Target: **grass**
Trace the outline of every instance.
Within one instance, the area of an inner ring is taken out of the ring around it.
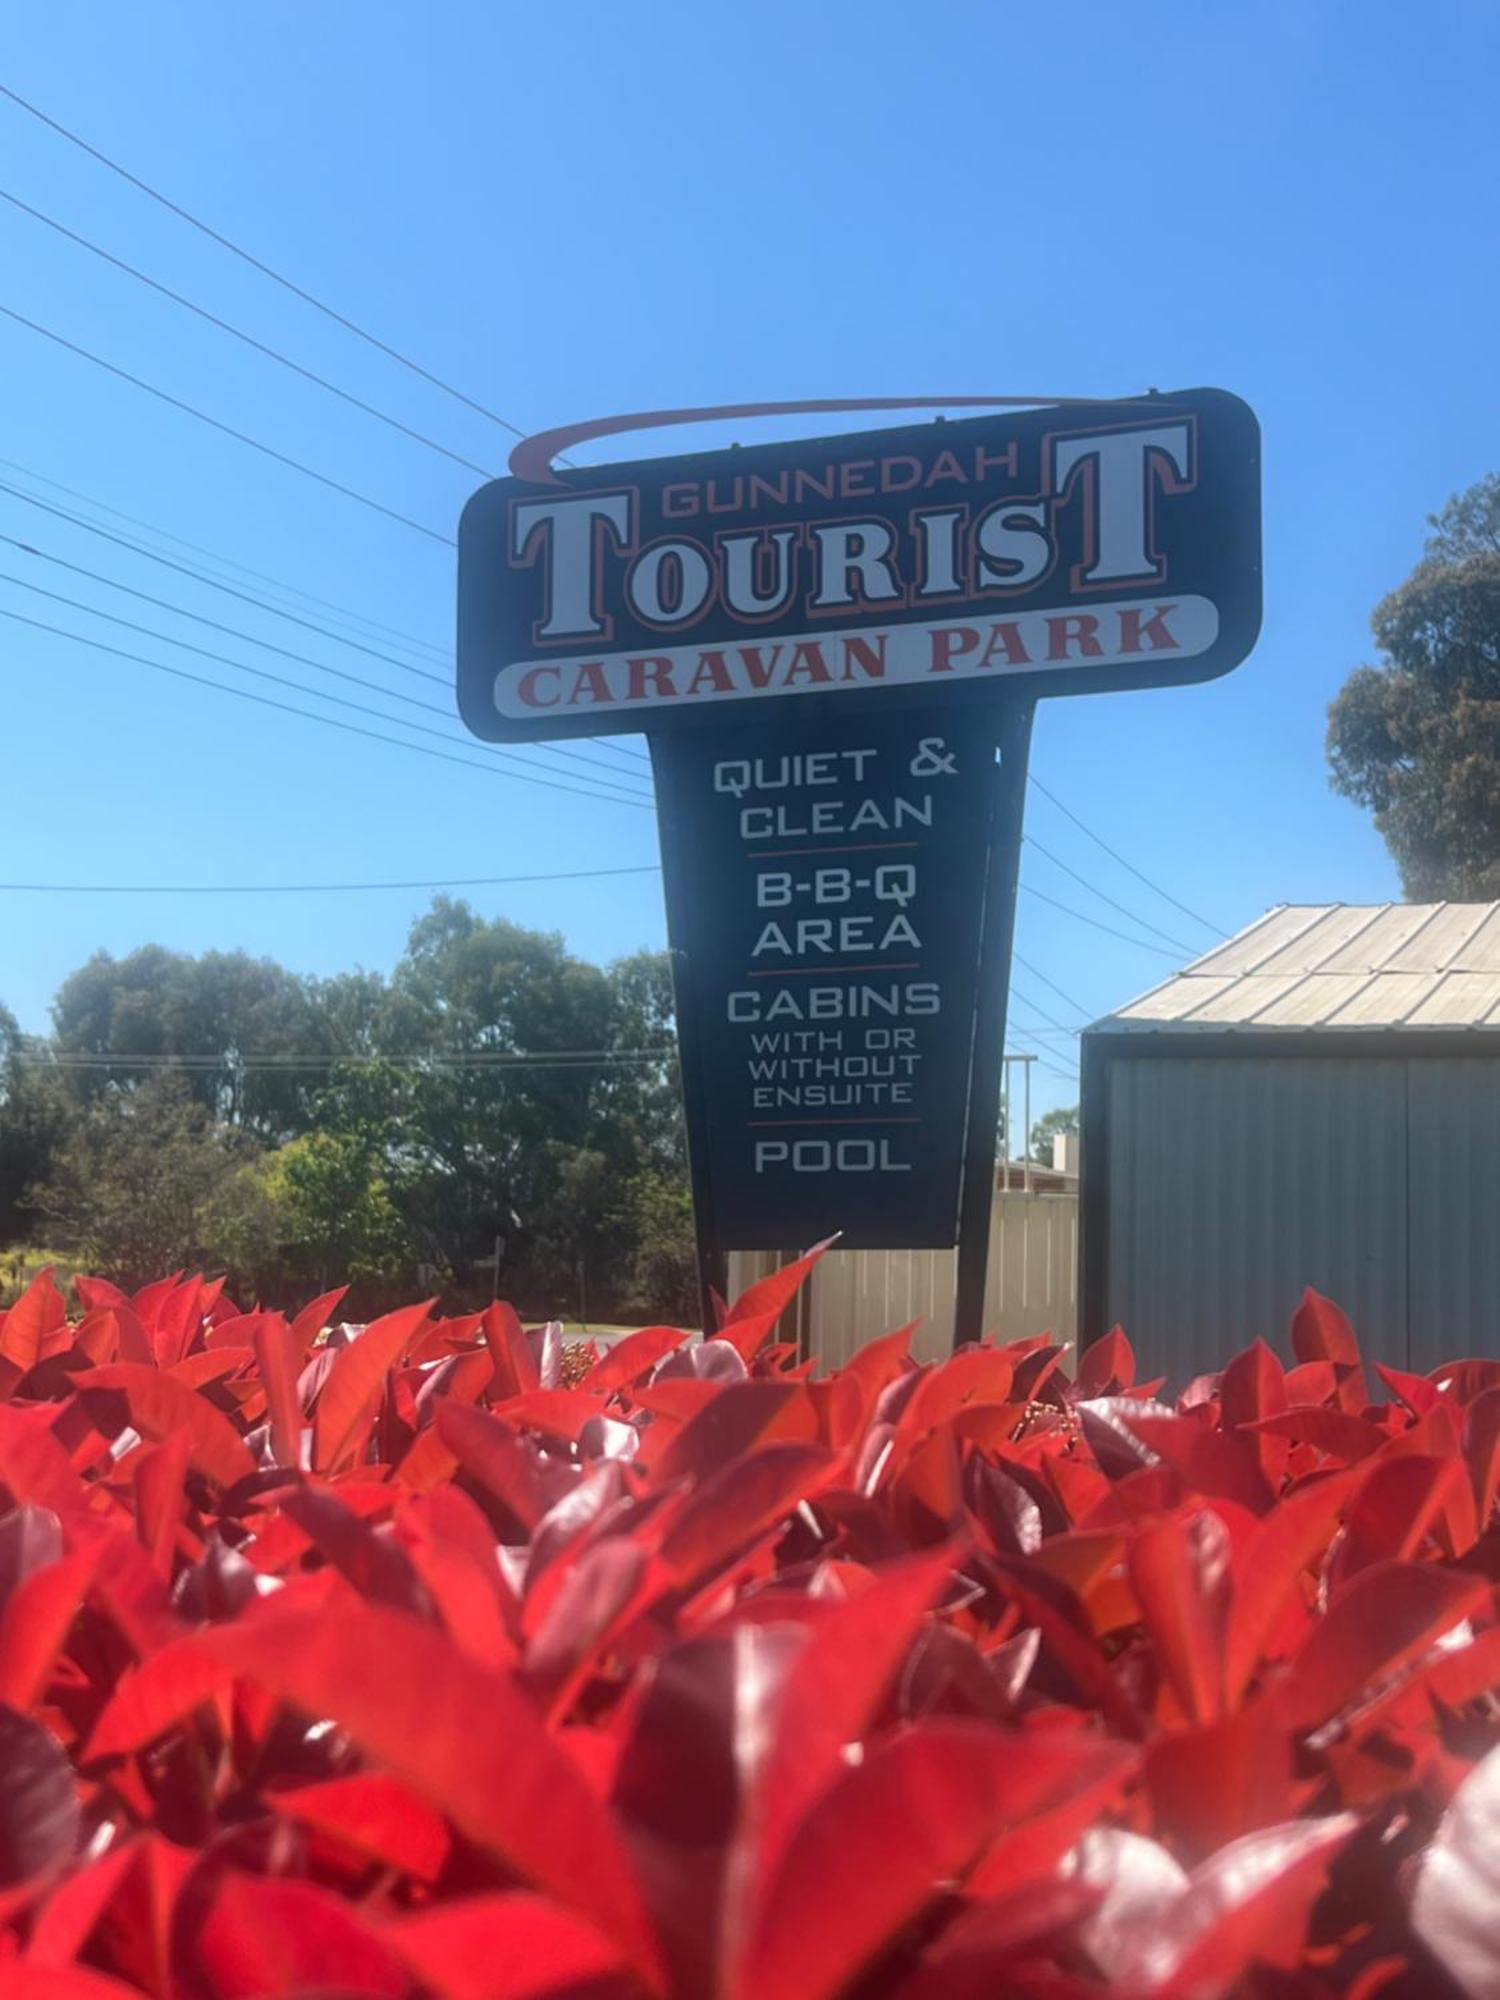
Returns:
[[[51,1266],[59,1289],[66,1291],[74,1275],[85,1268],[67,1253],[33,1245],[16,1245],[0,1250],[0,1311],[13,1304],[42,1269]]]

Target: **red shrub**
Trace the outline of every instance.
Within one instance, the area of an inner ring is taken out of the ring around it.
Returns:
[[[1290,1371],[1259,1345],[1167,1406],[1118,1332],[1083,1355],[1072,1383],[1045,1341],[970,1349],[939,1368],[910,1362],[905,1333],[873,1341],[844,1371],[817,1381],[773,1335],[802,1267],[753,1288],[706,1343],[667,1328],[635,1333],[581,1369],[554,1329],[527,1333],[507,1308],[445,1322],[420,1305],[323,1341],[337,1293],[297,1316],[237,1312],[210,1283],[177,1277],[135,1296],[80,1279],[78,1322],[43,1277],[0,1326],[0,1992],[17,2000],[247,2000],[280,1995],[496,2000],[552,1995],[777,2000],[1123,1995],[1191,2000],[1500,1994],[1500,1529],[1500,1361],[1464,1361],[1424,1379],[1380,1367],[1378,1401],[1342,1314],[1311,1294],[1296,1318]]]

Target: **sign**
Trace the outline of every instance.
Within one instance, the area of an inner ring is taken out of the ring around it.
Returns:
[[[655,774],[706,1327],[726,1248],[792,1249],[837,1232],[847,1248],[958,1246],[955,1340],[979,1336],[1030,720],[1038,697],[1194,682],[1225,673],[1248,654],[1260,627],[1259,429],[1248,407],[1223,391],[1197,389],[1103,405],[1075,404],[584,470],[551,465],[563,442],[690,414],[612,420],[524,442],[511,457],[518,475],[483,486],[465,508],[459,535],[458,700],[469,730],[493,742],[645,731]]]
[[[713,1235],[724,1249],[797,1244],[840,1232],[846,1248],[951,1246],[956,1239],[978,988],[984,884],[998,794],[995,731],[943,708],[848,715],[832,704],[780,722],[752,717],[743,729],[687,732],[656,743],[670,929],[677,952],[680,1028],[690,1063]]]
[[[558,473],[550,483],[502,478],[479,489],[464,511],[459,538],[459,706],[475,734],[500,742],[722,724],[756,715],[963,705],[1203,680],[1227,671],[1248,654],[1260,625],[1259,428],[1247,405],[1221,391],[1197,389],[1101,407],[1081,404]]]

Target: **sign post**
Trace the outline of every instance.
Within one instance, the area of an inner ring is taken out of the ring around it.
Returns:
[[[653,757],[706,1327],[730,1248],[783,1248],[836,1234],[847,1249],[959,1247],[955,1340],[981,1334],[1006,1004],[1031,718],[1039,696],[1196,681],[1224,672],[1247,653],[1259,626],[1258,429],[1242,402],[1206,389],[1108,407],[1078,405],[559,474],[519,450],[529,476],[491,482],[468,503],[460,536],[459,707],[470,729],[498,742],[644,730]]]

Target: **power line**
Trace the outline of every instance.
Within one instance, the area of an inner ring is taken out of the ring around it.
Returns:
[[[1158,955],[1171,958],[1177,956],[1162,947],[1120,931],[1034,888],[1025,882],[1018,885],[1022,892],[1101,932]]]
[[[660,873],[659,862],[607,868],[472,878],[448,877],[438,879],[372,882],[252,884],[0,883],[0,893],[171,895],[292,894],[344,894],[374,892],[415,892],[546,883]]]
[[[410,664],[391,655],[273,603],[186,564],[177,561],[70,511],[27,492],[0,479],[0,491],[54,517],[106,541],[130,553],[138,555],[190,580],[208,587],[332,641],[445,688],[451,686],[451,677],[434,672],[424,667]],[[600,739],[596,747],[601,750],[607,750],[622,758],[632,758],[647,762],[641,753],[629,746],[617,743],[612,739]],[[382,688],[378,690],[394,699],[409,700],[409,697],[397,695],[395,691]],[[268,641],[256,639],[248,641],[276,651],[284,650],[273,646]],[[569,754],[575,759],[586,761],[598,761],[591,758],[584,758],[583,753],[575,751]],[[174,604],[171,608],[186,617],[198,617]],[[86,495],[75,495],[87,504],[101,505]],[[277,587],[291,589],[272,578],[261,578]],[[151,532],[164,533],[147,523],[136,523]],[[557,746],[537,746],[548,748],[552,754],[562,754]],[[20,467],[29,477],[38,478],[43,477]],[[321,670],[335,674],[338,670],[324,666]],[[115,588],[128,589],[124,584],[114,584]],[[287,654],[293,658],[302,659],[306,656]],[[377,684],[363,682],[359,684],[373,687]],[[236,628],[218,627],[227,632]],[[50,557],[46,559],[60,561],[60,558]],[[198,622],[213,623],[204,618]],[[162,602],[148,597],[149,602]],[[73,490],[63,487],[62,491],[69,492]],[[131,594],[146,595],[132,590]],[[236,634],[248,639],[250,635]],[[250,575],[261,574],[251,570]],[[105,507],[106,512],[116,511]],[[1,465],[10,461],[0,460]],[[32,546],[18,543],[17,546]],[[341,607],[333,606],[337,612]],[[0,537],[6,541],[12,538]],[[84,571],[91,575],[96,573]]]
[[[1066,1003],[1080,1013],[1086,1022],[1090,1017],[1090,1011],[1063,989],[1037,967],[1013,950],[1012,955],[1013,961],[1029,974],[1045,985]]]
[[[320,471],[185,401],[1,303],[0,314],[150,395],[327,488],[446,547],[455,546],[453,539],[379,500]]]
[[[99,583],[208,628],[389,699],[393,699],[446,719],[450,719],[451,711],[438,704],[414,697],[283,647],[197,613],[170,600],[158,597],[10,536],[0,533],[0,542],[94,582]],[[76,599],[49,592],[40,592],[60,602],[159,640],[179,646],[185,642],[88,605]],[[550,744],[538,744],[535,750],[611,774],[618,767],[606,764],[584,752]],[[326,700],[336,699],[296,682],[287,685]],[[428,731],[446,740],[459,741],[446,731]],[[599,781],[618,789],[619,781],[607,778]],[[0,579],[18,582],[22,580],[0,573]],[[39,586],[23,582],[22,587],[40,591]],[[208,658],[223,661],[225,656],[209,653]],[[408,728],[425,729],[424,725],[404,723]],[[357,704],[363,712],[380,714]],[[393,722],[401,718],[386,717]]]
[[[630,1050],[511,1052],[326,1053],[289,1055],[117,1054],[103,1052],[47,1050],[36,1060],[63,1069],[97,1070],[122,1069],[291,1074],[350,1066],[384,1066],[448,1070],[569,1069],[588,1071],[604,1068],[642,1065],[676,1058],[676,1047],[664,1044],[657,1048]]]
[[[0,617],[146,667],[171,677],[407,751],[463,766],[484,773],[610,803],[621,803],[649,810],[649,802],[624,794],[617,796],[549,777],[500,769],[496,763],[482,763],[422,744],[413,743],[311,711],[154,660],[1,607]],[[225,663],[270,679],[276,678],[233,662]]]
[[[1076,1038],[1080,1031],[1069,1027],[1057,1020],[1038,1005],[1031,996],[1020,989],[1012,981],[1011,994],[1033,1010],[1050,1028],[1062,1034]]]
[[[45,598],[131,631],[251,676],[354,712],[375,718],[446,743],[461,743],[462,739],[426,724],[392,716],[369,705],[307,687],[303,682],[237,660],[133,621],[1,570],[0,582],[9,582]],[[593,780],[593,790],[582,795],[604,798],[619,798],[649,804],[649,794],[634,792],[612,781]],[[499,749],[491,751],[498,761],[522,771],[535,768],[519,755]]]
[[[1021,1054],[1029,1057],[1041,1069],[1064,1083],[1076,1088],[1078,1080],[1076,1074],[1070,1074],[1047,1060],[1043,1054],[1035,1050],[1026,1050],[1022,1048]]]
[[[458,465],[489,479],[494,476],[492,470],[452,449],[357,396],[180,293],[5,189],[0,188],[0,199],[169,300],[347,404]]]
[[[14,536],[0,533],[0,543],[191,621],[365,689],[434,714],[448,714],[439,704],[409,695],[253,635],[77,563]]]
[[[0,491],[174,572],[361,653],[444,687],[450,684],[450,678],[422,666],[411,664],[335,631],[144,546],[0,480]]]
[[[1069,807],[1033,775],[1028,779],[1035,789],[1069,819],[1088,837],[1130,873],[1174,907],[1221,939],[1228,935],[1223,930],[1187,906],[1129,861],[1091,828]]]
[[[173,214],[272,281],[394,361],[519,439],[526,434],[507,418],[483,404],[367,330],[243,248],[7,86],[0,84],[0,92],[23,110]]]
[[[292,598],[316,606],[352,624],[398,641],[409,650],[426,652],[438,659],[446,658],[446,650],[435,643],[407,633],[336,602],[321,597],[258,570],[242,562],[168,531],[18,462],[0,456],[0,465],[115,519],[123,521],[178,548],[189,550],[222,568],[264,583]],[[83,520],[17,488],[6,486],[2,489],[36,506],[44,507],[101,535],[109,531]],[[167,559],[123,538],[120,545],[133,547],[157,560]],[[332,633],[342,643],[353,645],[357,642]],[[186,574],[202,574],[187,569]],[[266,609],[279,609],[267,603]]]
[[[1042,856],[1109,906],[1143,929],[1160,938],[1180,952],[1190,956],[1196,955],[1194,948],[1178,941],[1100,889],[1087,877],[1062,860],[1028,834],[1023,834],[1022,839]]]

